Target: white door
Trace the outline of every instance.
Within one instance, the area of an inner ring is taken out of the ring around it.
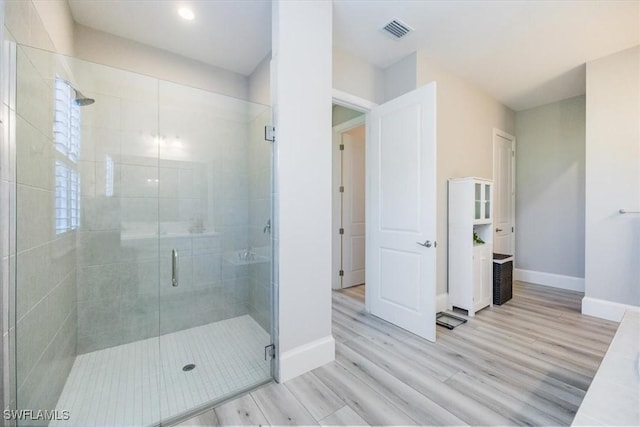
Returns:
[[[342,204],[342,224],[343,228],[342,241],[342,287],[345,288],[365,283],[365,126],[363,125],[342,134],[342,187],[343,191]]]
[[[515,178],[514,169],[515,160],[514,155],[514,138],[506,134],[495,132],[494,137],[494,243],[494,252],[504,254],[514,255],[515,248],[514,229],[515,188],[514,181]]]
[[[367,122],[368,134],[366,156],[367,190],[366,257],[367,284],[365,301],[368,309],[372,314],[428,340],[435,341],[436,217],[436,84],[432,83],[377,107],[370,112]]]

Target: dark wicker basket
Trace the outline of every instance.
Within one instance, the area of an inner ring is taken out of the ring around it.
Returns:
[[[511,255],[498,254],[494,253],[493,256],[494,261],[493,265],[493,305],[501,305],[503,304],[512,298],[513,268],[513,262],[511,256]],[[511,257],[511,260],[504,262],[504,261]],[[495,261],[502,261],[500,263]]]

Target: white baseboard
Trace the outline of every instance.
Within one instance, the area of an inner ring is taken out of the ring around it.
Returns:
[[[605,300],[588,297],[584,297],[582,300],[582,314],[601,318],[618,322],[620,322],[624,314],[627,310],[640,312],[640,307],[636,306],[613,302]]]
[[[278,382],[285,382],[307,372],[332,361],[335,359],[335,339],[330,335],[311,342],[280,354],[280,369]]]
[[[513,272],[515,280],[526,282],[573,291],[584,292],[585,288],[585,282],[584,278],[554,274],[550,273],[528,270],[514,268]]]
[[[443,294],[438,294],[436,297],[436,312],[440,312],[445,311],[448,309],[448,293],[441,293]]]

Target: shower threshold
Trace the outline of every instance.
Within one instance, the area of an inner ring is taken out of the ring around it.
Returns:
[[[69,411],[70,419],[50,422],[50,426],[142,426],[157,425],[168,420],[183,418],[186,413],[192,413],[243,391],[271,380],[270,363],[264,360],[263,348],[270,343],[270,335],[248,315],[233,318],[164,335],[84,354],[77,356],[57,405],[57,409]],[[187,365],[195,365],[192,369],[182,370]]]

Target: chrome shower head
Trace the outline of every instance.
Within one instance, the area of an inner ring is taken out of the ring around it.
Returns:
[[[86,97],[78,90],[74,88],[75,96],[74,102],[79,106],[81,107],[93,104],[95,101],[94,99]]]

